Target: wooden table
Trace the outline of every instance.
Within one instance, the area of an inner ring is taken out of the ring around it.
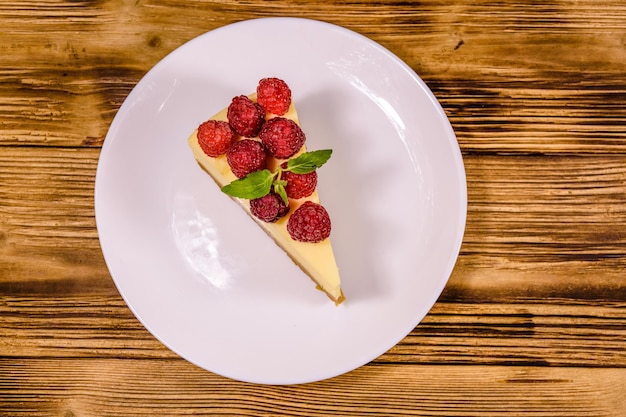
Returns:
[[[328,3],[324,1],[72,0],[8,0],[0,5],[0,416],[298,415],[531,416],[626,416],[626,4],[619,0],[532,2],[449,1]],[[422,323],[394,348],[363,367],[330,380],[297,386],[265,386],[232,381],[194,366],[164,347],[137,321],[117,291],[104,262],[95,225],[93,201],[96,166],[107,130],[118,108],[141,77],[169,52],[200,34],[239,20],[269,16],[293,16],[323,20],[350,28],[384,45],[416,70],[440,100],[457,135],[466,167],[469,205],[466,231],[458,262],[444,292]]]

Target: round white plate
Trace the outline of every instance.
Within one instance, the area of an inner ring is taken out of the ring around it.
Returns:
[[[103,146],[96,177],[95,206],[98,231],[106,262],[119,291],[135,315],[152,334],[177,354],[205,369],[237,380],[270,384],[306,383],[346,373],[378,357],[399,342],[421,321],[440,295],[454,266],[463,237],[467,205],[464,165],[455,136],[444,112],[427,86],[407,65],[379,44],[344,28],[317,21],[292,18],[267,18],[236,23],[211,31],[178,48],[149,71],[128,96],[113,121]],[[284,79],[291,87],[309,150],[333,148],[333,157],[318,171],[320,196],[333,221],[332,239],[347,300],[337,308],[241,209],[217,188],[212,179],[197,165],[186,140],[197,125],[230,103],[233,96],[253,92],[259,79],[270,75]]]

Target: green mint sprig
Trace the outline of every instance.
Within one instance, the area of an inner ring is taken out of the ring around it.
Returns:
[[[295,158],[288,160],[286,168],[279,167],[274,173],[267,169],[253,172],[222,187],[221,190],[225,193],[233,197],[248,199],[254,199],[262,197],[268,194],[273,186],[276,193],[280,195],[284,202],[288,205],[288,200],[285,188],[287,182],[281,179],[281,172],[288,171],[297,174],[306,174],[311,172],[324,165],[329,159],[332,153],[331,149],[306,152]]]

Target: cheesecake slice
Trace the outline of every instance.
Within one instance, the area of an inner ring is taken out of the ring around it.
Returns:
[[[336,305],[340,304],[345,298],[341,288],[341,281],[330,238],[325,239],[316,243],[298,241],[293,239],[287,230],[287,224],[290,217],[298,207],[308,200],[319,204],[320,200],[316,189],[310,196],[297,199],[289,199],[289,212],[275,222],[271,223],[260,220],[251,213],[249,200],[233,197],[250,216],[318,286]],[[225,155],[211,157],[204,153],[199,143],[196,130],[188,137],[188,143],[197,162],[213,179],[220,188],[237,180],[228,163]],[[292,120],[299,125],[298,116],[293,102],[291,102],[287,113],[281,116]],[[267,167],[273,173],[284,160],[278,159],[268,156]],[[227,114],[228,106],[215,115],[210,119],[228,122]],[[306,146],[303,146],[294,157],[306,152]],[[267,120],[276,116],[268,112],[265,116]],[[256,94],[250,94],[249,98],[256,102]],[[242,138],[237,136],[236,141]]]

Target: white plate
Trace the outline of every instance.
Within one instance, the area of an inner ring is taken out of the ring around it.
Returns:
[[[97,226],[106,263],[121,294],[141,323],[171,350],[200,367],[234,379],[267,384],[305,383],[336,376],[354,369],[380,356],[407,335],[424,317],[440,295],[455,264],[463,236],[467,205],[464,167],[455,135],[440,105],[423,81],[402,61],[375,42],[346,29],[318,21],[290,18],[268,18],[241,22],[213,30],[181,46],[150,70],[131,92],[117,114],[106,137],[97,170],[95,200]],[[234,202],[224,195],[196,163],[185,141],[198,124],[228,104],[233,96],[253,92],[259,79],[268,76],[283,78],[290,85],[310,150],[333,148],[333,157],[318,173],[320,195],[333,220],[332,238],[347,300],[336,308],[267,236]]]

